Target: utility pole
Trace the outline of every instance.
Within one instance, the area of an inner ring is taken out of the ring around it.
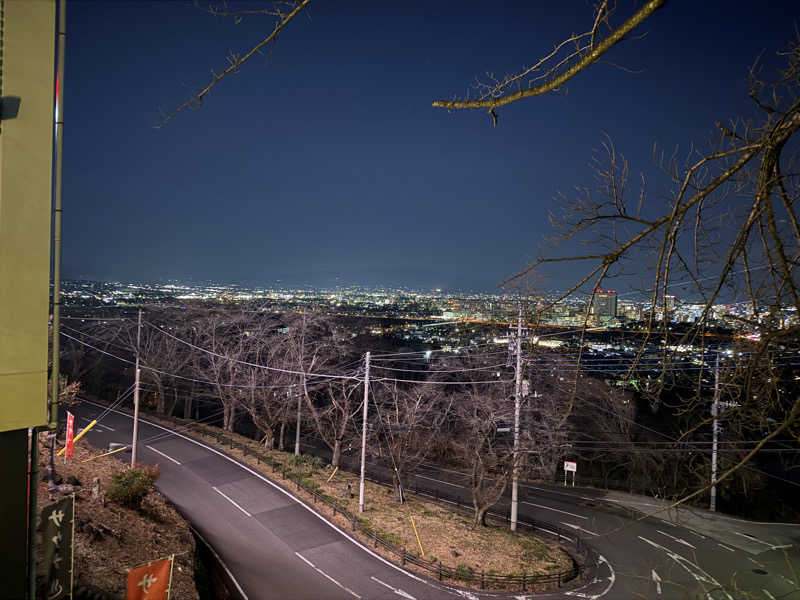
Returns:
[[[50,401],[48,405],[48,423],[50,444],[49,453],[49,481],[54,483],[55,475],[55,464],[54,460],[58,421],[60,374],[60,315],[62,235],[62,215],[63,127],[64,76],[66,33],[66,9],[64,0],[60,0],[58,6],[57,40],[56,53],[56,93],[54,110],[55,166],[53,181],[54,186],[53,205],[53,259],[52,354],[52,366],[50,374]]]
[[[302,334],[301,339],[300,362],[299,360],[300,367],[303,371],[302,380],[302,389],[297,399],[296,429],[295,436],[295,444],[294,455],[300,457],[300,438],[301,420],[302,416],[301,412],[302,408],[301,401],[306,389],[306,382],[303,364],[304,364],[305,352],[306,315],[304,310],[302,317]],[[313,365],[313,359],[311,364]]]
[[[719,427],[718,423],[719,405],[719,353],[717,353],[715,365],[714,380],[714,394],[711,411],[712,417],[712,452],[711,475],[710,502],[710,511],[716,512],[716,488],[717,466],[718,444],[718,433]]]
[[[521,389],[521,352],[522,330],[522,307],[520,303],[518,315],[516,342],[515,395],[515,411],[512,479],[512,493],[511,508],[510,527],[512,531],[516,531],[517,527],[518,509],[518,490],[519,468],[519,444]]]
[[[140,369],[139,365],[140,359],[140,341],[142,312],[139,308],[138,315],[137,336],[135,366],[134,401],[134,413],[131,461],[131,468],[135,468],[136,463],[138,430],[139,398]]]
[[[370,358],[371,353],[367,352],[365,356],[365,371],[362,428],[361,460],[360,471],[359,496],[359,513],[364,513],[365,497],[364,499],[365,484],[366,443],[369,388]]]
[[[295,443],[295,447],[294,452],[295,456],[300,456],[300,437],[302,400],[304,392],[305,386],[306,385],[302,385],[303,389],[297,395],[297,413],[296,422]]]

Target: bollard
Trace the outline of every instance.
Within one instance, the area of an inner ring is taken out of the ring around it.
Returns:
[[[377,533],[373,532],[374,549],[375,548],[377,548],[378,542],[378,540]]]
[[[443,577],[442,568],[442,564],[443,563],[439,562],[438,577],[439,581],[442,581]]]
[[[352,532],[356,530],[356,518],[354,515],[351,521],[352,528]]]
[[[401,564],[403,567],[406,563],[406,551],[405,547],[402,548],[401,557]]]
[[[523,573],[522,578],[522,591],[525,592],[526,592],[526,574]]]
[[[480,588],[482,590],[486,589],[485,588],[485,573],[483,569],[482,569],[481,573]]]

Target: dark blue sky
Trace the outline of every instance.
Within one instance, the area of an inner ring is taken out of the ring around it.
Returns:
[[[671,149],[707,139],[715,122],[752,112],[747,99],[747,69],[762,50],[767,65],[779,64],[773,56],[792,39],[799,14],[796,2],[670,2],[644,24],[645,39],[618,44],[607,58],[642,73],[631,73],[600,64],[574,78],[563,93],[521,101],[502,109],[497,128],[483,112],[448,112],[430,107],[432,100],[460,95],[482,72],[507,73],[533,61],[570,33],[586,29],[592,9],[584,0],[553,2],[312,2],[309,13],[288,24],[269,58],[253,58],[238,74],[219,83],[199,110],[187,111],[158,130],[159,108],[168,112],[209,81],[210,69],[224,70],[227,51],[244,51],[271,31],[271,22],[253,16],[238,25],[204,14],[187,1],[135,2],[68,2],[64,167],[64,276],[130,280],[184,279],[293,285],[378,284],[489,290],[537,256],[555,194],[592,181],[586,164],[606,132],[631,162],[631,170],[651,173],[649,204],[657,209],[668,189],[654,172],[652,144]],[[546,286],[564,287],[576,271],[555,272]],[[620,11],[632,12],[640,3],[620,0]]]

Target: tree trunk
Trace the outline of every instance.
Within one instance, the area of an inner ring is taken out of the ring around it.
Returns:
[[[236,408],[234,404],[229,404],[224,406],[223,421],[223,429],[229,432],[233,432],[235,422],[236,418]]]
[[[165,414],[165,404],[164,391],[163,386],[160,381],[157,381],[157,400],[156,409],[157,413],[161,414]]]
[[[274,445],[274,433],[272,427],[268,427],[264,432],[264,445],[265,449],[269,449],[269,450],[273,449]]]
[[[488,507],[475,507],[474,522],[474,526],[486,526],[486,514],[488,510]]]
[[[340,462],[341,452],[341,439],[335,438],[332,450],[332,454],[331,465],[334,469],[338,467]]]
[[[191,419],[192,413],[192,396],[189,392],[184,398],[183,413],[184,419]]]
[[[281,421],[279,437],[279,450],[284,452],[285,444],[285,437],[286,421],[285,419]]]

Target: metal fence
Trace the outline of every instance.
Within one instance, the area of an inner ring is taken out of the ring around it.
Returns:
[[[216,428],[204,427],[206,433],[214,437],[218,444],[242,451],[243,455],[252,457],[271,468],[274,474],[292,483],[298,490],[302,490],[312,498],[312,503],[327,506],[333,516],[340,515],[350,523],[351,530],[362,534],[374,548],[380,547],[397,558],[401,565],[411,564],[426,572],[433,578],[458,584],[472,585],[480,589],[517,590],[524,592],[544,591],[570,583],[594,578],[598,565],[598,553],[574,532],[534,520],[518,521],[518,529],[559,540],[571,546],[572,552],[567,552],[572,559],[571,567],[560,572],[503,575],[485,571],[477,572],[463,565],[455,567],[427,560],[419,555],[391,542],[332,497],[321,493],[303,482],[303,478],[289,471],[284,461],[277,461],[261,450],[253,448],[251,444],[240,442]],[[405,492],[468,514],[472,513],[473,508],[454,495],[448,494],[434,487],[426,487],[415,482],[403,488]],[[391,484],[391,479],[372,470],[367,479],[380,484]],[[487,516],[496,522],[508,522],[508,516],[490,512]],[[343,468],[349,462],[348,457],[343,457]],[[177,423],[186,423],[175,419],[168,419]]]
[[[375,549],[380,547],[397,558],[401,565],[411,564],[426,572],[433,578],[458,584],[475,586],[482,590],[488,589],[529,592],[544,591],[570,583],[590,580],[595,577],[599,566],[599,556],[595,549],[573,531],[568,531],[553,525],[535,520],[518,521],[518,529],[567,543],[573,552],[567,552],[573,560],[570,568],[554,573],[511,574],[503,575],[485,571],[477,572],[463,565],[455,567],[444,565],[440,561],[432,562],[384,538],[365,521],[349,511],[334,498],[304,484],[301,477],[287,470],[285,462],[276,460],[252,443],[238,441],[218,428],[197,422],[154,413],[157,418],[171,422],[175,427],[202,429],[206,435],[213,437],[218,444],[240,450],[244,456],[254,457],[259,464],[263,463],[272,469],[273,474],[291,482],[297,489],[306,492],[312,499],[312,503],[327,506],[333,516],[340,515],[349,522],[352,531],[361,533]],[[465,503],[455,495],[434,487],[428,487],[413,479],[405,486],[403,491],[466,514],[473,513],[473,507]],[[391,484],[391,478],[373,468],[366,478],[378,484]],[[508,522],[508,515],[490,512],[486,515],[495,522]],[[341,456],[342,467],[353,466],[351,457]]]

